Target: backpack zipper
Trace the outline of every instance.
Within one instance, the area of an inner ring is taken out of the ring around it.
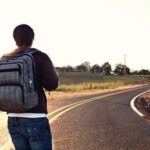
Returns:
[[[37,80],[36,75],[35,64],[33,58],[30,54],[25,53],[22,55],[26,55],[30,57],[32,61],[32,65],[33,73],[34,84],[33,82],[34,86],[34,90],[37,90],[37,81],[36,83]],[[24,59],[22,60],[25,60],[26,64],[28,62]],[[29,81],[31,84],[32,85],[31,81],[33,80],[30,81],[29,79]]]

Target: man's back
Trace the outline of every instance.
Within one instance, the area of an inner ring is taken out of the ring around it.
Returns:
[[[56,72],[52,62],[48,56],[44,53],[38,50],[37,52],[33,53],[33,56],[35,64],[36,73],[37,85],[39,87],[37,87],[39,95],[39,104],[34,108],[30,110],[29,110],[25,112],[43,113],[47,113],[47,104],[45,94],[43,88],[44,88],[49,91],[56,89],[58,85],[58,76]],[[29,49],[27,48],[25,49],[17,49],[10,53],[4,56],[4,57],[8,58],[12,58],[17,55],[19,55],[24,53]]]

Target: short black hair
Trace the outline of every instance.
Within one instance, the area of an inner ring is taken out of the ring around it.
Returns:
[[[26,24],[22,24],[17,26],[16,26],[13,32],[13,36],[15,41],[16,41],[17,46],[31,46],[34,38],[34,33],[33,29],[28,25]]]

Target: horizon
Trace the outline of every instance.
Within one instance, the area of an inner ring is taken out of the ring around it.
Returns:
[[[74,66],[70,65],[60,66],[55,66],[57,70],[57,68],[69,67],[73,67],[73,69],[76,69],[77,66],[82,64],[83,63],[79,64],[78,64]],[[136,69],[138,70],[135,70],[131,68],[129,67],[131,66],[127,66],[130,70],[130,72],[139,71],[143,70],[147,70],[150,71],[150,69],[142,68],[140,70]],[[112,71],[112,73],[115,69],[115,67],[118,65],[122,64],[120,65],[125,65],[123,64],[119,63],[121,64],[115,64],[117,65],[115,66],[112,66],[110,63]],[[90,63],[90,68],[92,68],[92,66],[97,65],[99,65],[101,68],[103,64],[107,62],[104,62],[102,65],[96,64],[91,65]],[[85,62],[84,60],[83,64]],[[86,62],[87,62],[87,61],[86,60]],[[109,63],[109,62],[108,61],[108,63]]]
[[[110,0],[102,1],[104,0],[78,0],[74,1],[68,0],[60,1],[62,0],[50,1],[49,0],[41,1],[30,0],[22,1],[16,0],[12,1],[6,0],[1,3],[0,15],[1,19],[0,37],[1,41],[0,46],[0,56],[13,50],[16,46],[12,36],[13,29],[19,24],[25,23],[31,26],[35,32],[35,39],[33,46],[48,54],[56,67],[60,67],[69,65],[74,66],[79,65],[83,62],[88,61],[92,65],[97,64],[101,66],[104,62],[109,62],[112,66],[113,69],[116,64],[126,64],[132,70],[150,69],[149,54],[150,56],[150,9],[149,11],[150,3],[148,0],[132,0],[128,1]],[[126,62],[124,62],[124,55],[126,55]]]

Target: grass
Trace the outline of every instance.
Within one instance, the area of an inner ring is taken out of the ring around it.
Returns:
[[[57,91],[68,92],[84,91],[85,90],[97,89],[101,90],[112,89],[121,87],[126,86],[132,85],[136,85],[150,82],[150,76],[113,76],[103,76],[98,74],[84,73],[60,73],[60,85]]]

